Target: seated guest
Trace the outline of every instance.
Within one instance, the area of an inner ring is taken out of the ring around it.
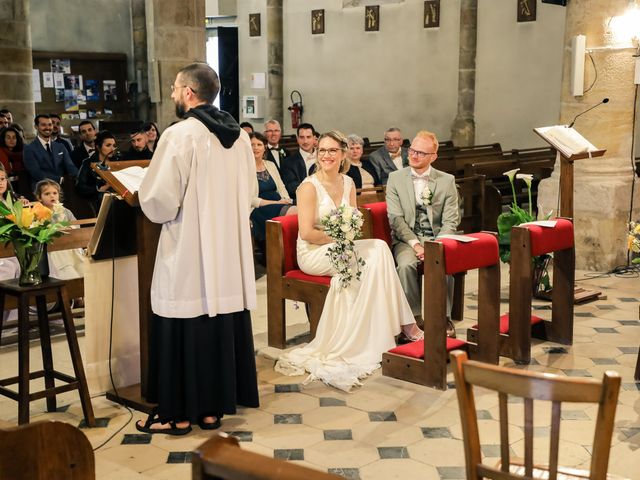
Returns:
[[[68,152],[64,146],[52,141],[51,137],[53,128],[50,116],[45,114],[40,114],[35,117],[35,125],[37,132],[37,137],[30,143],[24,147],[24,165],[31,178],[32,186],[31,192],[35,187],[36,183],[46,178],[59,182],[61,177],[67,174],[74,176],[78,176],[78,168],[74,165]]]
[[[372,153],[369,158],[371,164],[374,168],[381,185],[386,185],[389,174],[394,171],[399,170],[409,165],[408,158],[407,149],[402,147],[402,135],[401,130],[395,127],[391,127],[384,133],[384,141],[385,145]]]
[[[254,209],[251,214],[253,236],[262,247],[266,238],[266,221],[277,216],[297,214],[297,210],[289,196],[274,163],[269,161],[265,161],[265,156],[267,141],[262,134],[256,132],[249,135],[254,156],[259,189],[258,196],[254,197],[251,205]]]
[[[454,176],[437,170],[430,165],[437,159],[438,142],[436,136],[429,131],[419,131],[409,147],[409,166],[394,172],[389,175],[386,191],[387,210],[393,238],[393,254],[396,261],[398,275],[413,314],[417,317],[422,313],[422,293],[416,267],[424,260],[424,241],[434,239],[441,235],[455,233],[460,222],[457,189]],[[453,280],[448,276],[449,292],[447,303],[447,316],[448,320],[447,335],[455,337],[455,330],[451,321],[451,304],[453,292]]]
[[[73,146],[71,142],[68,138],[63,137],[61,131],[62,131],[61,124],[61,117],[57,114],[51,114],[50,117],[52,121],[52,133],[51,138],[54,143],[58,143],[66,148],[70,156],[73,150]]]
[[[280,356],[275,368],[278,372],[290,375],[300,375],[307,371],[310,375],[304,383],[316,379],[346,391],[361,384],[361,380],[379,368],[383,353],[395,346],[394,336],[402,331],[409,340],[421,340],[424,334],[417,326],[408,303],[402,293],[402,288],[395,272],[393,258],[386,243],[378,239],[364,239],[354,241],[354,250],[365,263],[360,278],[344,285],[340,277],[332,279],[319,322],[315,338],[306,346],[292,350]],[[337,206],[356,208],[356,195],[354,183],[343,174],[348,165],[346,138],[339,132],[333,131],[322,135],[318,142],[318,171],[305,179],[299,189],[299,233],[297,241],[297,260],[300,270],[309,275],[339,275],[327,252],[337,244],[319,226],[323,217],[330,213]]]
[[[48,253],[50,276],[58,279],[67,280],[75,278],[80,278],[84,276],[84,263],[82,249],[78,248],[76,249],[55,251]],[[70,221],[75,221],[76,219],[72,212],[64,206],[56,207],[61,201],[61,188],[59,184],[52,180],[46,179],[41,181],[36,185],[35,194],[36,200],[54,212],[52,219],[55,222]],[[70,228],[79,228],[77,225]]]
[[[21,135],[15,127],[10,126],[0,131],[0,162],[3,166],[5,171],[9,177],[14,177],[25,174],[23,159],[23,153],[24,143]]]
[[[160,137],[160,131],[156,123],[152,122],[148,122],[142,125],[142,131],[146,133],[147,137],[147,148],[152,152],[154,151]]]
[[[96,133],[97,133],[92,122],[88,120],[85,120],[79,123],[79,133],[81,142],[74,150],[71,155],[72,161],[79,169],[83,161],[93,153],[95,149],[95,144],[94,144]]]
[[[297,152],[287,157],[281,162],[280,169],[281,176],[287,190],[291,198],[295,201],[297,188],[309,174],[310,169],[316,161],[315,146],[316,142],[315,137],[315,130],[312,124],[308,123],[303,123],[297,129],[297,141],[299,148]]]
[[[0,115],[6,117],[10,125],[11,124],[13,123],[13,117],[11,111],[5,108],[1,109],[0,110]]]
[[[10,123],[8,119],[5,115],[0,114],[0,130],[1,130],[8,127]]]
[[[361,187],[357,188],[371,188],[380,185],[380,183],[374,167],[369,160],[362,158],[364,145],[363,139],[357,135],[352,134],[347,137],[347,139],[349,150],[347,154],[352,166],[356,167],[361,177]]]
[[[98,212],[102,197],[109,187],[94,170],[93,166],[98,164],[100,169],[105,170],[109,170],[109,164],[116,150],[116,139],[109,131],[103,130],[98,133],[95,140],[95,147],[96,149],[92,155],[84,160],[80,169],[76,182],[76,190],[79,195],[90,201],[95,212]]]
[[[132,130],[130,137],[130,143],[131,145],[129,150],[123,154],[123,160],[150,160],[153,154],[147,146],[148,140],[147,134],[141,128]]]
[[[254,129],[252,124],[248,122],[242,122],[241,124],[240,122],[240,127],[245,130],[249,134],[254,132]]]
[[[266,159],[275,163],[279,171],[285,158],[291,154],[288,151],[279,145],[282,133],[280,124],[276,119],[270,119],[264,125],[264,135],[268,142]]]

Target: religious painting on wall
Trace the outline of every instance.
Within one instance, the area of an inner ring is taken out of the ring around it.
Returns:
[[[424,28],[434,28],[440,26],[440,0],[428,0],[424,2]]]
[[[261,36],[261,16],[259,12],[255,14],[249,14],[249,37],[257,37]]]
[[[536,14],[537,0],[517,0],[517,22],[528,22],[536,20]]]
[[[318,10],[311,10],[311,30],[312,34],[325,34],[325,22],[324,9],[320,9]]]
[[[365,6],[365,31],[379,31],[380,9],[379,4],[374,6]]]

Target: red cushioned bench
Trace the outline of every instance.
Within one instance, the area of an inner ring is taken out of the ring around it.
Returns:
[[[382,239],[388,244],[390,249],[392,249],[392,238],[391,229],[388,218],[386,202],[376,202],[362,205],[360,209],[364,216],[363,235],[366,238],[371,238]],[[462,320],[464,309],[464,283],[466,272],[461,272],[454,275],[454,292],[452,302],[452,319],[457,320]],[[423,271],[423,264],[418,265],[418,275],[422,275]]]
[[[330,286],[331,277],[307,275],[298,268],[296,249],[296,244],[298,233],[298,215],[289,216],[277,217],[267,222],[266,229],[267,273],[267,295],[268,345],[278,348],[285,348],[286,342],[285,298],[306,303],[310,327],[311,338],[314,338],[327,294]]]
[[[498,336],[500,292],[500,270],[497,238],[495,234],[483,232],[468,235],[479,239],[468,243],[463,243],[450,239],[443,239],[425,242],[424,278],[424,300],[423,311],[425,340],[397,347],[383,354],[382,371],[384,375],[440,389],[446,389],[446,380],[448,352],[455,349],[466,348],[475,359],[495,364],[498,362]],[[461,340],[446,338],[446,299],[447,293],[446,276],[468,271],[473,269],[479,269],[478,282],[478,321],[481,328],[477,337],[477,344],[468,343]]]
[[[571,344],[573,336],[573,298],[575,271],[575,254],[573,222],[569,219],[559,218],[554,228],[535,225],[513,227],[511,233],[510,289],[509,298],[509,313],[501,316],[499,332],[500,336],[500,354],[511,358],[518,363],[529,363],[531,358],[531,336],[564,344]],[[553,252],[552,320],[548,321],[531,314],[533,274],[533,257]],[[472,341],[478,336],[478,326],[468,329],[467,338]]]

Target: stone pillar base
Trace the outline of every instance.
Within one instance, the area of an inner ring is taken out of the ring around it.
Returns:
[[[617,266],[627,265],[627,225],[631,200],[632,181],[635,181],[633,220],[640,220],[640,183],[629,167],[621,173],[611,174],[603,173],[599,175],[592,173],[580,174],[576,172],[574,188],[574,215],[576,258],[576,268],[593,271],[609,271]],[[557,163],[553,176],[540,182],[538,189],[538,208],[541,215],[553,210],[553,216],[557,215],[559,176],[559,166]]]

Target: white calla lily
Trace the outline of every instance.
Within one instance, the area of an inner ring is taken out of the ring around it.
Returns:
[[[516,179],[520,179],[524,181],[527,185],[527,187],[531,187],[533,176],[532,174],[516,174]]]
[[[503,173],[503,175],[507,176],[510,180],[512,182],[516,174],[520,169],[518,168],[516,168]]]

